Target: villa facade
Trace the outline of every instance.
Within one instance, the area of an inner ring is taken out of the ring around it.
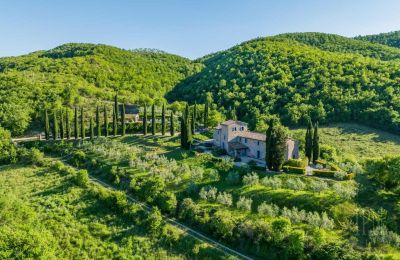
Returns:
[[[229,120],[217,126],[213,134],[213,144],[225,150],[230,155],[236,157],[248,157],[264,161],[266,152],[265,150],[266,146],[265,142],[267,138],[265,134],[248,131],[247,123],[239,121]],[[299,150],[297,141],[289,138],[286,143],[285,160],[299,158]]]

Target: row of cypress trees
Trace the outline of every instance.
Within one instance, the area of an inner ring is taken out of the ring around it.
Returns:
[[[166,133],[166,122],[167,124],[166,117],[166,111],[165,104],[162,105],[161,116],[161,134],[164,136]],[[154,103],[151,107],[151,134],[154,135],[156,134],[156,117],[155,106]],[[145,104],[143,111],[142,124],[143,122],[143,135],[147,135],[148,133],[148,120],[147,111],[147,107]],[[170,135],[172,136],[176,135],[175,134],[174,114],[172,110],[170,113]]]
[[[314,127],[311,121],[309,121],[305,137],[305,154],[308,159],[309,163],[313,162],[315,164],[316,162],[319,158],[320,153],[319,140],[318,126],[318,122],[315,122]]]

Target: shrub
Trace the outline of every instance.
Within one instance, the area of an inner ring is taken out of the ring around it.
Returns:
[[[221,170],[222,171],[227,172],[233,168],[234,164],[234,162],[232,158],[224,157],[226,158],[222,158],[219,162],[216,163],[216,168]]]
[[[60,172],[64,172],[65,167],[66,168],[64,164],[60,161],[55,161],[57,162],[53,163],[52,168],[53,168],[57,171]]]
[[[303,166],[302,168],[300,167],[284,166],[283,167],[283,171],[286,173],[301,174],[305,174],[306,172],[305,168]]]
[[[346,177],[347,173],[343,172],[344,171],[338,171],[340,172],[335,172],[334,174],[334,178],[338,180],[344,180]]]
[[[74,166],[79,167],[83,164],[86,158],[86,155],[84,151],[78,150],[73,153],[73,162]]]
[[[289,189],[298,190],[304,190],[306,186],[304,182],[303,182],[298,178],[291,178],[287,180],[286,185]]]
[[[220,192],[217,197],[217,202],[224,205],[231,206],[232,204],[232,195],[226,192]]]
[[[228,174],[227,178],[226,176],[226,182],[231,185],[235,185],[239,184],[240,180],[240,174],[236,171],[230,171]]]
[[[354,173],[349,173],[345,175],[347,176],[344,176],[344,180],[351,180],[355,178],[356,174],[357,173],[352,172]]]
[[[257,173],[256,173],[253,172],[248,174],[243,177],[243,184],[246,185],[257,185],[259,181],[259,177]]]
[[[331,164],[330,166],[330,170],[333,171],[341,171],[341,170],[337,165]]]
[[[17,151],[15,146],[12,142],[11,137],[11,133],[7,130],[3,129],[5,128],[0,127],[0,164],[2,164],[15,163],[17,158]]]
[[[243,197],[241,196],[237,202],[236,205],[237,208],[241,210],[251,211],[252,199],[250,198]]]
[[[332,187],[335,192],[342,198],[348,200],[349,200],[353,198],[357,195],[357,188],[353,186],[349,185],[344,185],[340,183],[335,183]]]
[[[290,159],[283,164],[283,166],[289,166],[293,167],[302,168],[306,167],[308,164],[308,159],[306,158],[302,159]]]
[[[44,154],[39,149],[35,148],[31,148],[23,157],[25,157],[22,159],[25,163],[34,165],[39,166],[43,166],[45,163]]]
[[[267,215],[271,217],[275,217],[279,215],[279,207],[277,205],[273,204],[267,204],[265,201],[258,206],[257,210],[259,214]]]
[[[326,160],[329,161],[336,161],[337,159],[337,152],[336,148],[333,147],[329,145],[323,144],[321,144],[320,147],[320,154],[321,158]]]
[[[336,171],[322,170],[313,170],[312,173],[315,176],[319,177],[323,177],[334,178]]]
[[[261,181],[262,185],[266,186],[267,187],[271,187],[273,189],[278,189],[282,187],[282,182],[280,178],[274,177],[264,177]]]
[[[222,156],[227,154],[225,149],[215,147],[212,151],[212,154],[217,157]]]
[[[87,187],[87,186],[89,182],[89,175],[87,171],[88,170],[80,170],[76,172],[75,181],[79,186],[83,187]]]
[[[315,180],[310,183],[310,187],[312,191],[320,193],[320,192],[328,189],[329,188],[327,183],[324,181],[319,181]]]
[[[163,211],[169,213],[174,213],[177,205],[177,200],[175,194],[171,192],[167,191],[165,191],[158,195],[156,199],[156,205]]]
[[[199,193],[200,198],[204,200],[210,200],[212,201],[216,199],[218,190],[217,189],[217,188],[210,186],[206,186],[208,187],[202,187]]]
[[[369,238],[372,244],[375,245],[381,245],[388,244],[392,245],[396,247],[400,247],[400,236],[397,234],[393,232],[388,230],[386,226],[377,226],[369,232]]]

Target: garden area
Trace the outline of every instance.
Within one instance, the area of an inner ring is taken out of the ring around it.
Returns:
[[[363,201],[366,183],[358,183],[363,176],[361,172],[352,178],[345,178],[339,174],[328,176],[311,176],[295,173],[268,173],[246,166],[236,167],[232,159],[215,157],[211,154],[184,150],[179,147],[179,137],[153,136],[126,136],[111,139],[101,138],[91,141],[77,142],[33,143],[29,146],[36,146],[44,151],[46,155],[60,157],[72,166],[88,170],[90,174],[105,181],[147,203],[156,206],[163,212],[222,242],[257,258],[276,257],[283,255],[290,257],[308,257],[321,259],[334,256],[338,258],[374,255],[390,256],[398,255],[399,236],[388,229],[384,223],[394,223],[398,225],[398,220],[383,209],[368,207]],[[347,162],[342,169],[354,173],[358,166]],[[380,241],[383,233],[386,242]]]

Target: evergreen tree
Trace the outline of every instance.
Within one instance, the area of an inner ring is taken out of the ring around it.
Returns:
[[[180,125],[180,144],[181,148],[186,149],[186,135],[185,131],[186,127],[185,126],[185,121],[183,117],[179,117]]]
[[[98,139],[101,135],[101,131],[100,118],[100,114],[99,107],[97,104],[96,111],[96,129],[97,137]]]
[[[90,117],[90,139],[93,140],[94,138],[94,126],[93,117]]]
[[[208,99],[205,104],[203,116],[204,117],[203,120],[204,128],[207,129],[208,127],[208,118],[209,110],[209,106]]]
[[[153,103],[152,108],[152,135],[155,135],[156,128],[155,117],[155,106]]]
[[[117,92],[114,98],[114,104],[115,114],[116,122],[118,122],[119,115],[117,114],[119,114],[118,101],[118,92]]]
[[[287,139],[288,138],[286,130],[281,126],[278,126],[273,128],[271,135],[271,141],[270,139],[271,147],[271,153],[272,158],[271,162],[272,170],[276,171],[280,171],[280,170],[285,159],[285,155]]]
[[[229,113],[229,118],[233,120],[237,120],[236,111],[236,109],[235,108],[231,108],[230,106]]]
[[[58,126],[57,115],[55,110],[53,113],[53,140],[56,140],[58,136],[58,130],[59,132]]]
[[[107,137],[108,137],[108,121],[107,108],[105,104],[104,107],[104,136]]]
[[[165,114],[165,104],[163,104],[162,108],[161,123],[161,130],[163,137],[165,134],[166,129]]]
[[[185,110],[184,116],[181,123],[181,144],[182,148],[187,149],[189,149],[191,145],[192,141],[191,123],[190,118],[190,111],[189,106],[187,103]]]
[[[195,113],[193,108],[193,112],[191,114],[191,134],[194,135],[195,133]]]
[[[84,119],[84,115],[83,106],[81,109],[81,118],[80,116],[81,123],[80,121],[81,125],[81,139],[84,140],[85,138],[85,130]]]
[[[171,111],[170,118],[170,135],[173,136],[175,135],[175,131],[174,120],[173,111]]]
[[[50,136],[50,126],[48,114],[47,108],[45,111],[45,139],[48,140],[49,140]]]
[[[115,105],[113,108],[113,135],[116,136],[117,136],[118,132],[117,125],[117,110],[115,109]]]
[[[74,118],[74,135],[75,139],[78,139],[79,138],[78,125],[78,111],[76,106],[75,105]]]
[[[309,164],[310,163],[312,162],[313,150],[313,138],[312,136],[313,132],[313,128],[311,120],[310,122],[309,120],[308,125],[305,138],[305,154],[308,159]]]
[[[266,154],[266,158],[265,158],[268,169],[272,169],[272,153],[273,151],[272,146],[273,142],[272,138],[273,138],[272,134],[274,127],[274,120],[271,119],[269,123],[269,126],[266,132],[266,150],[265,148]]]
[[[71,138],[71,129],[69,117],[69,110],[67,109],[65,110],[66,118],[66,136],[68,140]]]
[[[312,148],[313,160],[314,165],[319,158],[320,152],[319,142],[318,125],[318,120],[315,124],[314,129],[314,135],[312,143]]]
[[[193,109],[192,125],[192,133],[194,136],[196,127],[197,113],[197,103],[195,102]]]
[[[61,109],[60,118],[60,138],[63,140],[65,138],[64,133],[65,133],[65,129],[64,120],[63,112]]]
[[[122,132],[122,136],[125,136],[126,132],[125,114],[125,106],[123,103],[122,106],[121,116]]]
[[[143,134],[146,135],[147,135],[147,107],[145,103],[144,108],[143,123]]]

